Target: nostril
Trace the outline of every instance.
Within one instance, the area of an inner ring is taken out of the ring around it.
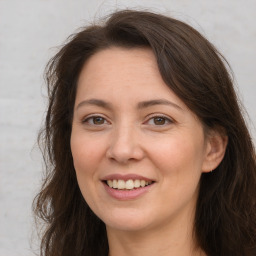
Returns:
[[[131,137],[132,136],[125,135],[125,132],[120,135],[117,135],[117,136],[107,150],[106,155],[109,160],[119,162],[117,163],[125,164],[129,163],[131,161],[137,160],[141,160],[144,156],[144,152],[141,147],[139,143],[139,140]]]

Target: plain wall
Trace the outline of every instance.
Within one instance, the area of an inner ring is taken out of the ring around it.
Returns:
[[[48,60],[56,51],[55,47],[63,44],[66,38],[78,28],[87,24],[92,20],[118,8],[133,7],[155,10],[178,18],[187,22],[204,34],[225,56],[233,69],[240,96],[251,118],[250,125],[254,141],[256,141],[255,125],[256,121],[255,101],[256,91],[256,17],[256,0],[231,0],[227,1],[219,0],[212,1],[200,0],[158,0],[152,1],[146,0],[136,1],[130,0],[124,1],[74,0],[0,0],[0,140],[0,256],[29,256],[36,252],[37,244],[31,209],[32,201],[41,183],[42,171],[42,159],[36,143],[36,138],[45,112],[46,100],[46,92],[43,77],[43,70]]]

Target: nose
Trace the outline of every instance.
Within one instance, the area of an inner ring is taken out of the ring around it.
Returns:
[[[113,131],[111,135],[110,144],[107,150],[106,154],[107,158],[113,161],[115,161],[121,164],[126,164],[132,161],[138,161],[144,158],[144,151],[140,142],[139,136],[139,132],[136,130],[137,128],[131,125],[129,126],[125,125],[123,126],[118,128]]]

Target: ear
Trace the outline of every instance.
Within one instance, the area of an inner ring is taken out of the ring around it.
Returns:
[[[228,137],[221,132],[215,130],[210,132],[209,132],[206,138],[206,148],[204,161],[202,167],[202,172],[210,172],[217,168],[219,164],[220,164],[224,157],[228,141]]]

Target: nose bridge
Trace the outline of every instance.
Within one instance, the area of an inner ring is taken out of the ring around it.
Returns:
[[[139,134],[138,127],[137,127],[131,123],[123,122],[122,122],[114,128],[111,137],[111,142],[108,151],[108,157],[114,159],[119,162],[125,163],[130,160],[134,159],[135,160],[140,160],[143,155],[142,149],[139,142]]]

